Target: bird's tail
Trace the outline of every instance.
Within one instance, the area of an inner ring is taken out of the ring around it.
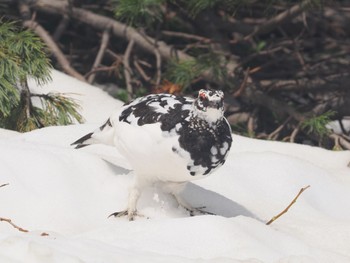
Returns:
[[[70,145],[75,145],[76,150],[77,149],[82,148],[89,145],[94,144],[102,144],[113,145],[114,130],[111,122],[109,118],[101,127],[93,132],[87,134],[77,140]]]

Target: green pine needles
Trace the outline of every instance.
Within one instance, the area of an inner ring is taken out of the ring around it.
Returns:
[[[120,19],[130,25],[137,27],[141,27],[143,26],[148,27],[156,22],[160,22],[163,20],[161,7],[165,0],[120,0],[116,2],[117,9],[116,7],[116,18]]]
[[[45,46],[41,40],[29,30],[24,30],[19,27],[13,22],[4,22],[0,20],[0,128],[4,128],[11,129],[23,132],[50,125],[63,125],[72,123],[74,119],[81,122],[82,118],[77,111],[77,104],[70,99],[57,94],[50,94],[40,98],[44,101],[42,108],[33,107],[32,100],[33,95],[30,91],[27,84],[27,78],[31,77],[40,85],[47,83],[51,80],[50,73],[52,67],[48,58],[45,52]]]
[[[204,72],[211,73],[213,79],[219,80],[223,80],[226,75],[225,67],[222,66],[223,62],[220,56],[213,53],[201,55],[195,59],[182,61],[178,61],[174,60],[169,62],[165,74],[166,79],[172,83],[180,85],[184,90]]]
[[[330,121],[331,123],[331,117],[335,115],[335,111],[328,111],[318,116],[312,117],[304,121],[301,125],[302,129],[305,129],[307,133],[314,133],[320,136],[321,138],[330,133],[329,128],[328,130],[326,126]]]

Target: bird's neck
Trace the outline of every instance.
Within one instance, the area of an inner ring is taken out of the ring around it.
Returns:
[[[196,116],[201,119],[202,119],[212,125],[223,119],[223,113],[222,109],[209,108],[208,107],[206,111],[199,110],[195,107],[194,106],[192,111],[194,116]]]

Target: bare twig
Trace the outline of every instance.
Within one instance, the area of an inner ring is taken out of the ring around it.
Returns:
[[[126,49],[123,60],[124,68],[124,73],[126,81],[127,90],[128,94],[128,99],[130,100],[132,96],[133,92],[133,89],[131,83],[131,70],[129,62],[130,55],[135,42],[133,41],[135,40],[130,40],[130,41]]]
[[[110,27],[107,27],[104,31],[102,35],[102,38],[100,46],[98,53],[96,57],[93,65],[91,71],[96,69],[100,64],[102,60],[107,47],[109,41],[110,35],[109,30],[110,32]],[[88,78],[88,82],[91,83],[94,81],[96,73],[92,73]]]
[[[202,42],[209,43],[211,42],[211,39],[196,35],[181,32],[169,31],[163,30],[165,31],[161,31],[162,34],[168,36],[180,37],[181,38],[195,40]]]
[[[98,72],[111,72],[117,68],[117,66],[115,65],[111,65],[113,66],[109,66],[99,67],[92,70],[83,76],[86,78],[90,76],[90,75],[95,73]]]
[[[38,23],[34,21],[29,19],[30,15],[30,10],[28,4],[23,0],[19,2],[19,10],[24,20],[23,25],[28,28],[32,29],[45,43],[56,58],[58,62],[62,67],[65,72],[74,77],[82,81],[86,81],[84,77],[73,68],[71,67],[69,62],[65,56],[56,43],[46,30]]]
[[[70,75],[80,80],[85,82],[86,81],[84,77],[78,72],[73,68],[71,66],[69,61],[68,61],[63,53],[48,33],[41,25],[34,21],[25,21],[23,24],[24,26],[32,29],[45,43],[49,48],[52,53],[56,58],[58,62],[65,72]]]
[[[256,116],[258,112],[258,107],[254,108],[254,109],[250,115],[248,119],[247,126],[247,130],[250,137],[254,137],[254,133],[255,127],[254,129],[255,124]]]
[[[136,69],[145,81],[147,81],[147,82],[151,80],[151,77],[148,76],[143,69],[138,61],[138,60],[135,59],[133,62]]]
[[[9,183],[5,183],[5,184],[0,185],[0,188],[5,186],[9,185]]]
[[[22,232],[29,232],[29,231],[25,229],[18,226],[11,221],[11,219],[0,217],[0,221],[3,221],[8,223],[15,228]]]
[[[63,33],[66,29],[69,23],[69,17],[67,15],[63,15],[63,16],[55,31],[53,35],[53,39],[57,42],[61,37]]]
[[[254,28],[253,32],[248,35],[243,39],[247,41],[249,40],[253,37],[260,34],[264,34],[269,32],[279,26],[283,23],[294,18],[302,13],[307,5],[310,3],[310,0],[304,0],[304,1],[300,3],[293,6],[267,21],[261,25]]]
[[[300,130],[301,121],[300,123],[299,121],[299,123],[295,128],[292,133],[289,140],[292,144],[293,143],[295,142],[295,139],[297,135]]]
[[[248,67],[245,72],[244,74],[244,78],[239,88],[233,95],[233,97],[237,98],[238,97],[242,94],[246,86],[250,71],[250,68]]]
[[[271,133],[268,135],[267,139],[272,140],[270,139],[275,140],[280,132],[291,119],[290,115],[280,126]]]
[[[156,47],[154,51],[156,58],[156,75],[155,86],[157,89],[159,85],[161,80],[161,56],[157,48]]]
[[[84,10],[80,8],[73,7],[71,10],[71,16],[72,18],[89,25],[99,30],[104,30],[107,25],[111,25],[111,34],[118,37],[124,38],[129,41],[133,40],[138,47],[150,53],[154,53],[155,42],[162,59],[168,60],[175,58],[181,61],[194,59],[193,57],[181,51],[176,49],[162,41],[157,42],[155,39],[144,34],[141,31],[110,18]],[[31,6],[37,10],[41,10],[50,13],[65,15],[67,11],[67,5],[65,1],[37,0],[31,0]],[[231,59],[226,65],[229,75],[233,75],[234,70],[237,66],[237,62]],[[211,71],[205,71],[202,75],[206,78],[211,78],[212,75]]]
[[[345,140],[344,136],[333,133],[328,136],[333,139],[335,143],[335,147],[333,148],[338,149],[342,149],[342,147],[348,150],[350,150],[350,143],[346,138]]]
[[[266,225],[270,225],[272,223],[284,214],[288,212],[288,211],[291,207],[297,200],[302,193],[311,186],[309,184],[308,186],[301,188],[298,194],[297,195],[287,207],[280,213],[269,220],[266,224]]]

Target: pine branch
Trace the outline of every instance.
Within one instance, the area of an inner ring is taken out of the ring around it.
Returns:
[[[297,195],[287,207],[280,213],[269,220],[266,224],[266,225],[270,225],[272,223],[284,214],[288,212],[288,211],[295,202],[296,204],[296,202],[299,197],[304,191],[310,187],[310,185],[309,185],[305,187],[300,189],[299,193]]]
[[[80,106],[71,98],[64,96],[66,94],[54,93],[50,93],[46,94],[31,94],[32,97],[37,97],[41,100],[42,108],[32,107],[32,114],[33,118],[43,126],[60,125],[65,125],[72,124],[75,120],[80,123],[84,120],[77,110]]]

